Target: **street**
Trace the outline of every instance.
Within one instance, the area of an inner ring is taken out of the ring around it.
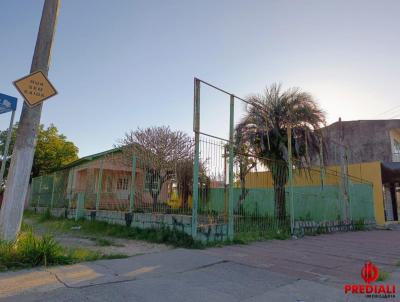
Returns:
[[[372,301],[362,295],[344,295],[343,288],[345,283],[363,283],[360,273],[365,261],[370,260],[382,271],[388,272],[390,277],[382,283],[399,284],[399,269],[396,265],[400,258],[400,245],[395,243],[400,239],[400,230],[376,230],[374,231],[340,233],[308,237],[295,240],[258,242],[248,245],[236,245],[200,250],[174,249],[117,260],[105,260],[68,266],[36,269],[0,274],[0,296],[2,301],[152,301],[306,301]],[[384,301],[394,301],[392,298]]]

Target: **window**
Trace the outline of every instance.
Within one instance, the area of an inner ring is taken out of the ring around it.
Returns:
[[[110,193],[111,191],[112,193],[112,180],[111,176],[107,176],[106,179],[106,192]]]
[[[128,178],[119,178],[117,181],[117,190],[128,190]]]
[[[145,191],[151,192],[155,192],[159,190],[160,180],[158,173],[148,173],[150,172],[146,173],[145,182]]]
[[[395,139],[393,139],[393,143],[394,151],[395,154],[400,154],[400,142]]]

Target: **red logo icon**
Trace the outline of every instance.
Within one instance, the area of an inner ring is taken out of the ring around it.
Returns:
[[[366,283],[370,283],[375,282],[378,278],[379,274],[379,270],[378,269],[372,262],[369,261],[365,263],[361,271],[361,276]]]

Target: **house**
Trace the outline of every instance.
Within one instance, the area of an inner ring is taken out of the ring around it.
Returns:
[[[161,177],[156,173],[148,169],[143,163],[137,162],[134,172],[133,167],[132,159],[126,159],[120,148],[117,148],[106,151],[81,158],[65,166],[60,170],[52,174],[34,178],[32,184],[32,190],[31,203],[47,205],[49,204],[74,207],[76,206],[78,194],[84,194],[85,209],[112,210],[128,211],[132,205],[137,209],[162,205],[169,201],[173,188],[173,180],[168,180],[161,184]]]
[[[383,223],[399,222],[400,206],[400,119],[384,120],[370,120],[342,121],[340,120],[322,129],[322,131],[326,146],[326,150],[324,156],[326,164],[340,166],[345,162],[349,165],[361,165],[365,163],[374,163],[379,162],[379,164],[371,164],[374,168],[368,170],[368,174],[364,173],[364,178],[374,180],[374,184],[375,198],[375,213]]]

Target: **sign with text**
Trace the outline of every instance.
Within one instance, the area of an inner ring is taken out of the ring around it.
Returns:
[[[17,106],[17,98],[4,94],[0,93],[0,114],[12,111],[15,111]]]
[[[13,82],[17,89],[25,99],[25,100],[29,106],[34,106],[39,104],[49,98],[57,94],[57,91],[47,78],[42,71],[37,71]]]

